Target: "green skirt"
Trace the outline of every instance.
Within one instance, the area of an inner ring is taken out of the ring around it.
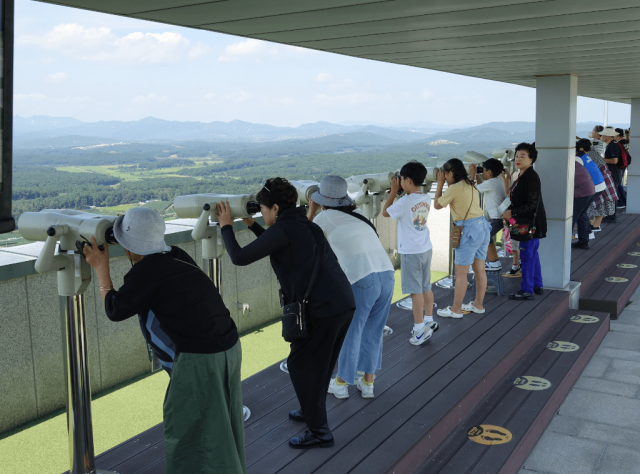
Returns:
[[[166,474],[247,474],[244,447],[244,423],[241,384],[241,346],[239,340],[236,345],[225,352],[210,354],[179,353],[174,363],[172,375],[163,406],[164,418],[164,435],[166,455]]]

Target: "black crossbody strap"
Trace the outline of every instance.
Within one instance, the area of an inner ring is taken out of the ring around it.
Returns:
[[[316,241],[315,261],[314,268],[307,289],[303,299],[303,303],[307,303],[311,293],[317,277],[319,271],[321,258],[319,249],[320,245],[320,242],[318,238],[315,234],[315,229],[313,225],[309,221],[309,227],[313,236]]]
[[[352,211],[346,211],[338,209],[336,209],[358,219],[364,222],[370,226],[372,230],[376,233],[376,236],[378,236],[377,230],[370,220],[363,216]]]

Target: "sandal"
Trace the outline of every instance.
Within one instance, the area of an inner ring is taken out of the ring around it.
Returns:
[[[446,306],[448,307],[442,309],[438,309],[437,312],[438,316],[443,317],[447,317],[457,319],[461,319],[463,316],[463,314],[459,314],[452,311],[450,306]]]
[[[470,303],[464,304],[462,306],[462,310],[479,314],[484,314],[486,310],[484,309],[480,310],[476,308],[473,304],[473,302],[468,302]]]

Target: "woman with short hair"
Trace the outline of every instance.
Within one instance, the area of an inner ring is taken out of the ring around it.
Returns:
[[[362,212],[358,210],[348,194],[348,183],[340,176],[327,176],[321,181],[318,191],[311,196],[308,215],[309,220],[315,222],[323,231],[351,285],[356,304],[356,309],[339,356],[337,377],[331,381],[328,391],[338,398],[349,398],[348,385],[356,385],[363,398],[373,398],[374,373],[381,368],[383,337],[383,329],[388,317],[394,289],[394,269],[387,253],[380,242],[375,228]],[[320,206],[324,211],[316,216]]]
[[[92,235],[92,246],[85,246],[84,253],[87,261],[96,271],[106,314],[111,321],[123,321],[137,314],[145,338],[152,347],[170,377],[170,382],[163,405],[164,441],[167,474],[217,472],[246,474],[241,376],[241,349],[236,326],[213,283],[184,250],[166,245],[164,240],[165,224],[163,218],[150,208],[132,208],[114,222],[114,234],[133,266],[125,276],[123,285],[115,291],[110,275],[108,247],[101,251]]]
[[[292,448],[301,449],[333,446],[334,438],[327,423],[326,396],[334,366],[337,361],[356,306],[350,283],[339,264],[321,229],[307,218],[304,207],[296,207],[298,196],[296,188],[285,179],[277,177],[268,179],[257,196],[267,229],[259,225],[251,217],[243,219],[258,239],[244,247],[240,247],[233,231],[233,220],[227,203],[217,205],[218,217],[227,252],[234,265],[246,266],[268,256],[280,284],[284,305],[303,301],[317,259],[319,259],[319,270],[309,298],[308,306],[310,321],[308,335],[303,339],[291,343],[291,349],[288,359],[288,371],[302,409],[289,412],[289,418],[298,422],[305,422],[309,429],[302,435],[291,438],[289,444]]]
[[[455,251],[455,274],[456,278],[453,305],[446,308],[438,309],[437,314],[442,317],[462,318],[465,311],[481,314],[486,313],[483,304],[487,283],[485,264],[490,237],[491,226],[484,217],[484,212],[480,206],[480,195],[469,178],[463,162],[455,157],[447,161],[437,174],[437,188],[434,200],[434,208],[438,210],[450,205],[450,210],[455,225],[463,227],[462,233],[459,244]],[[473,302],[462,304],[467,290],[467,276],[470,264],[474,270],[476,283],[476,294]],[[445,180],[448,184],[447,192],[442,193]]]
[[[509,295],[509,299],[520,300],[534,299],[534,294],[544,294],[540,262],[538,251],[540,239],[546,237],[547,228],[546,215],[542,195],[540,177],[532,167],[537,159],[538,153],[533,144],[521,143],[516,147],[515,166],[519,171],[519,176],[510,189],[511,206],[502,216],[507,220],[514,218],[516,222],[520,219],[529,221],[535,217],[536,232],[530,240],[520,242],[520,255],[522,263],[522,279],[521,288],[518,292]]]

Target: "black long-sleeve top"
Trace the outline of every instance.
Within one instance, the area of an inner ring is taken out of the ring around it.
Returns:
[[[534,167],[530,167],[521,174],[511,188],[511,204],[510,209],[513,217],[518,221],[518,218],[532,218],[536,212],[539,197],[540,200],[535,223],[536,227],[536,233],[533,238],[542,238],[546,237],[547,228],[546,215],[542,196],[541,195],[541,182],[539,176],[533,168]]]
[[[105,308],[108,318],[113,321],[121,321],[138,314],[145,314],[151,309],[159,322],[162,330],[171,338],[179,352],[208,354],[226,351],[236,344],[238,337],[236,326],[223,302],[215,285],[195,263],[188,254],[178,247],[172,247],[170,252],[147,255],[124,276],[124,283],[118,291],[112,290],[106,295]]]
[[[272,267],[280,283],[285,303],[301,302],[308,287],[317,254],[321,260],[318,275],[309,299],[309,309],[312,317],[319,318],[334,316],[355,309],[355,302],[349,281],[341,268],[322,231],[316,224],[308,221],[304,207],[286,209],[280,213],[275,224],[265,230],[259,225],[254,223],[250,229],[258,238],[243,248],[238,245],[231,225],[225,226],[221,229],[227,252],[235,265],[248,265],[269,255]]]

